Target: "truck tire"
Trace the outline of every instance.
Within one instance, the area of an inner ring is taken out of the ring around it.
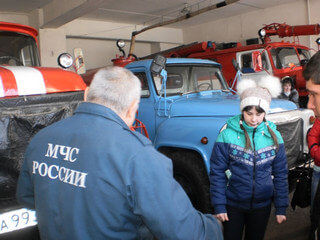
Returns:
[[[176,151],[178,152],[168,153],[166,154],[172,159],[173,165],[173,169],[174,177],[180,184],[183,188],[191,201],[194,207],[201,212],[206,213],[212,213],[213,209],[210,201],[209,180],[207,173],[201,158],[197,153],[189,151],[188,152]]]

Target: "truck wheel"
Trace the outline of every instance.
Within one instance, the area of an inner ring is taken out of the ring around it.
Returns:
[[[191,201],[194,207],[201,212],[206,213],[212,213],[213,208],[212,207],[210,199],[209,185],[209,181],[207,173],[201,158],[197,153],[191,152],[180,152],[179,151],[167,155],[173,160],[173,167],[174,177],[180,184],[183,188]]]

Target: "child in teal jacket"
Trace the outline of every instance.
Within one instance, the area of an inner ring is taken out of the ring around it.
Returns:
[[[288,184],[287,179],[288,171],[284,145],[283,140],[275,125],[271,122],[266,120],[265,116],[268,111],[271,100],[271,95],[276,96],[281,90],[280,83],[278,79],[270,77],[259,82],[251,80],[244,80],[240,81],[237,87],[241,102],[240,107],[242,114],[233,117],[228,120],[226,127],[219,135],[214,146],[211,159],[210,174],[210,185],[211,199],[214,209],[216,217],[222,221],[224,226],[224,240],[233,240],[242,239],[243,231],[245,229],[245,239],[263,240],[271,210],[271,204],[274,203],[276,210],[276,217],[278,224],[286,220],[286,209],[288,205]],[[278,84],[279,90],[275,89]],[[263,85],[267,82],[267,86]]]

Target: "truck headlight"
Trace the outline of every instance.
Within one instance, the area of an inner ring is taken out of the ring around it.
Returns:
[[[58,56],[58,62],[59,66],[66,69],[72,66],[73,62],[73,57],[68,53],[63,53]]]

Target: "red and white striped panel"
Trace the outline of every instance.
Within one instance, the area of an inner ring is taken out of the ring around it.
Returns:
[[[19,66],[0,66],[0,97],[23,95],[44,94],[47,92],[43,76],[40,71],[36,69],[31,67]]]

